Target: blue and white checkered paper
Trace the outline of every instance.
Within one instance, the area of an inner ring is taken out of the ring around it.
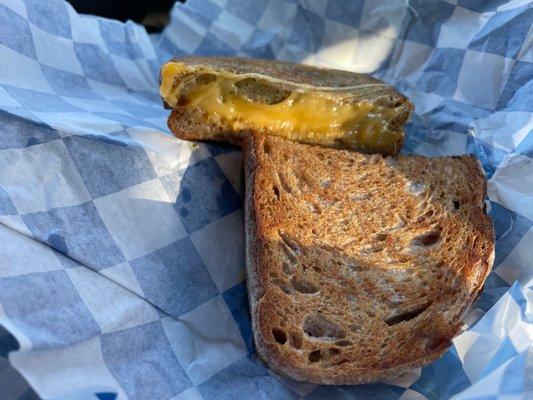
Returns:
[[[1,0],[0,5],[0,326],[0,353],[32,386],[20,386],[21,378],[0,358],[0,399],[117,399],[386,399],[524,399],[533,394],[533,227],[533,10],[529,1],[475,0],[355,0],[349,1],[229,0],[193,0],[174,6],[171,22],[162,34],[151,36],[139,25],[79,15],[63,1]],[[393,380],[372,385],[327,387],[293,382],[273,374],[255,358],[244,279],[242,195],[239,152],[230,147],[179,141],[170,136],[158,91],[158,67],[168,58],[185,54],[250,56],[303,62],[370,73],[392,84],[412,98],[417,110],[407,128],[405,152],[431,155],[474,153],[480,158],[489,179],[489,207],[496,231],[496,261],[484,292],[467,319],[468,328],[440,360]]]

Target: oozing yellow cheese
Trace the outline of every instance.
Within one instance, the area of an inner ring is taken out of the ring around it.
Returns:
[[[162,70],[161,95],[169,106],[173,107],[179,105],[198,108],[205,112],[207,118],[214,117],[226,124],[229,130],[252,129],[261,129],[273,134],[304,142],[337,147],[358,148],[385,153],[395,153],[401,144],[402,136],[401,132],[391,132],[388,128],[389,123],[404,110],[400,108],[390,109],[367,102],[347,103],[338,95],[333,92],[295,88],[290,95],[278,103],[270,104],[252,101],[238,94],[233,88],[235,83],[243,77],[234,74],[206,71],[211,79],[199,82],[190,79],[187,85],[187,77],[179,80],[176,88],[176,76],[183,75],[186,70],[185,65],[180,63],[167,63]]]

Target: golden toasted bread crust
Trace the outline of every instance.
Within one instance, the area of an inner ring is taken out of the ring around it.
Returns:
[[[275,137],[255,136],[245,143],[246,198],[245,208],[246,230],[247,281],[255,342],[260,356],[273,370],[294,379],[324,384],[359,384],[396,376],[433,361],[445,351],[462,327],[461,318],[475,300],[490,269],[494,258],[494,235],[491,221],[484,211],[486,180],[476,159],[471,156],[449,157],[430,159],[418,156],[386,158],[299,144]]]

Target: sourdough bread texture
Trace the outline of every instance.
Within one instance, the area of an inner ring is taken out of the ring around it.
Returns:
[[[245,152],[246,192],[246,236],[248,288],[255,341],[259,355],[275,371],[294,379],[324,384],[359,384],[393,377],[435,360],[449,347],[451,339],[461,331],[461,319],[478,295],[493,262],[494,236],[491,221],[484,211],[486,180],[476,159],[471,156],[428,158],[413,156],[387,158],[294,143],[277,137],[256,136],[248,141]]]

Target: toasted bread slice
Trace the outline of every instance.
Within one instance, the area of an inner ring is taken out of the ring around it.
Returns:
[[[301,144],[276,137],[257,136],[250,139],[245,150],[246,196],[245,208],[248,288],[255,341],[259,355],[274,371],[297,380],[326,384],[360,384],[393,377],[430,362],[443,354],[462,327],[461,319],[477,297],[494,260],[494,236],[492,224],[484,209],[486,179],[476,159],[472,156],[429,158],[414,156],[383,157]]]
[[[184,139],[225,141],[240,145],[252,132],[280,136],[298,141],[330,147],[355,149],[366,152],[379,152],[385,154],[395,154],[400,150],[403,140],[403,127],[413,107],[409,101],[392,87],[365,75],[349,72],[274,61],[217,57],[187,57],[169,61],[162,67],[160,92],[166,106],[173,110],[168,120],[169,127],[176,136]]]

